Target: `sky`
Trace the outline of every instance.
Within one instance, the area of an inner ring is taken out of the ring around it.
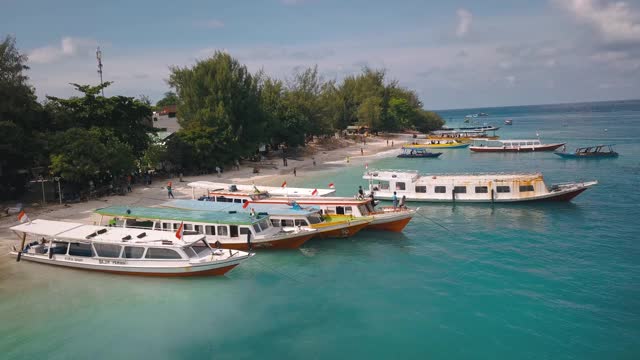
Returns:
[[[190,66],[219,50],[228,52],[254,72],[261,70],[274,77],[288,79],[297,71],[316,64],[325,80],[338,79],[361,71],[362,67],[385,68],[390,79],[417,91],[426,109],[441,109],[631,99],[640,98],[640,0],[395,0],[257,0],[253,1],[159,0],[98,1],[88,0],[0,0],[0,36],[14,35],[20,50],[29,56],[29,78],[41,100],[47,95],[64,97],[76,94],[69,83],[99,84],[95,55],[97,45],[102,49],[104,79],[115,83],[105,90],[106,95],[147,96],[156,102],[170,89],[166,82],[171,66]]]

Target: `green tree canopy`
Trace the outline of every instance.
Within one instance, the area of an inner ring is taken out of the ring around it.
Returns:
[[[176,93],[171,91],[164,93],[164,97],[157,102],[155,107],[159,109],[165,106],[173,105],[177,105],[179,103],[179,99]]]

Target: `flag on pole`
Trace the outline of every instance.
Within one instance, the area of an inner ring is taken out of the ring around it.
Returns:
[[[245,209],[249,206],[250,202],[251,201],[245,201],[242,206],[243,209]]]
[[[18,215],[18,220],[23,223],[24,222],[30,221],[29,217],[28,216],[25,212],[24,210],[21,210]]]
[[[314,189],[312,193],[311,192],[312,196],[314,196],[318,195],[318,190],[316,189]]]
[[[334,183],[333,182],[329,184],[328,187],[332,189],[336,188],[335,187]]]
[[[281,186],[282,188],[286,188],[287,184],[286,179],[282,184]]]
[[[175,236],[180,240],[182,240],[184,232],[184,224],[182,221],[176,232]]]

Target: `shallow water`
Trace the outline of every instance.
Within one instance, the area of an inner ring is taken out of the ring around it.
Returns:
[[[464,115],[481,111],[492,115],[479,121],[497,125],[512,117],[514,126],[505,126],[497,133],[504,138],[534,138],[537,131],[545,142],[568,141],[568,148],[611,142],[622,155],[617,159],[589,160],[564,160],[550,153],[502,154],[472,154],[468,149],[444,150],[440,159],[369,159],[369,167],[415,169],[426,172],[542,171],[548,183],[596,179],[601,183],[568,203],[512,205],[471,205],[419,204],[419,213],[402,233],[362,232],[352,239],[312,241],[299,250],[261,253],[223,278],[185,279],[149,279],[82,272],[0,259],[0,351],[3,359],[26,358],[213,358],[217,359],[266,358],[465,358],[638,358],[640,354],[640,258],[638,214],[640,161],[640,102],[629,102],[451,111],[441,113],[456,125]],[[364,167],[354,162],[349,168],[308,179],[291,179],[289,184],[324,187],[335,181],[338,194],[351,196],[360,183]]]

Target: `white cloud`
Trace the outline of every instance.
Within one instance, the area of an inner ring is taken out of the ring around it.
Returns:
[[[465,9],[462,8],[457,10],[458,23],[456,30],[456,35],[459,37],[464,37],[468,32],[470,28],[473,18],[472,13]]]
[[[51,45],[34,49],[28,52],[29,61],[38,64],[43,64],[50,63],[69,57],[91,54],[91,52],[97,45],[97,41],[92,39],[88,39],[68,37],[64,37],[61,41],[59,46],[55,46]]]
[[[636,10],[631,8],[629,4],[623,1],[579,0],[553,0],[556,4],[570,12],[571,15],[581,22],[587,24],[602,37],[603,40],[613,43],[640,43],[640,13]]]
[[[211,19],[206,21],[199,23],[199,26],[210,29],[215,29],[222,28],[225,26],[224,22],[218,19]]]
[[[506,83],[507,81],[507,86],[510,87],[514,86],[515,83],[517,79],[516,80],[516,76],[512,75],[509,75],[505,77]]]

